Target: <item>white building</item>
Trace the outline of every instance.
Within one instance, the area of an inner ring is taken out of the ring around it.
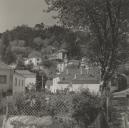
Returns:
[[[4,63],[0,61],[0,93],[7,93],[8,91],[12,91],[13,81],[13,69]]]
[[[29,70],[16,70],[13,76],[13,94],[18,93],[24,93],[27,87],[28,88],[30,89],[31,87],[29,86],[34,86],[36,83],[36,74],[33,73],[28,71]]]
[[[54,53],[49,56],[49,60],[59,60],[57,59],[62,60],[66,57],[67,57],[67,51],[63,49],[59,50],[55,53]]]
[[[32,57],[25,59],[24,63],[25,65],[29,65],[32,64],[34,66],[39,66],[37,65],[41,64],[42,60],[40,57]]]
[[[13,94],[20,93],[24,93],[25,91],[25,80],[24,76],[16,71],[14,71],[13,78]]]
[[[53,79],[53,83],[51,87],[50,88],[51,92],[55,93],[56,92],[60,90],[61,91],[65,90],[66,89],[70,91],[72,91],[76,92],[80,91],[84,89],[88,89],[92,92],[96,92],[95,93],[99,92],[100,84],[100,77],[98,73],[96,76],[96,71],[94,70],[89,70],[89,68],[87,72],[87,68],[83,67],[80,67],[80,68],[76,65],[72,65],[71,67],[67,67],[64,71]]]
[[[62,91],[66,89],[68,89],[70,91],[78,92],[85,89],[89,89],[90,92],[99,93],[99,91],[100,85],[99,87],[100,83],[98,81],[94,80],[72,80],[71,82],[67,81],[60,81],[60,79],[61,78],[57,77],[53,79],[53,84],[50,88],[51,92],[56,93],[58,91]]]
[[[62,60],[67,57],[67,51],[63,49],[62,49],[58,51],[57,54],[57,59],[61,59]]]
[[[68,61],[67,56],[66,56],[63,61],[64,62],[59,62],[57,65],[57,69],[59,72],[60,73],[64,71],[64,70],[68,65]]]

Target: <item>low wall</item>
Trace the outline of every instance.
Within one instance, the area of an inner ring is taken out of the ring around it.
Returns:
[[[128,119],[129,115],[129,98],[126,94],[125,96],[126,92],[123,92],[123,96],[122,93],[116,93],[116,95],[114,95],[111,99],[111,125],[112,123],[111,128],[129,128],[128,121],[129,123],[129,117]]]

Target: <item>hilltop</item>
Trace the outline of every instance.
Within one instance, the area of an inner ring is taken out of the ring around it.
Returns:
[[[60,26],[56,26],[46,27],[43,23],[35,25],[33,28],[25,25],[15,27],[15,28],[9,31],[7,31],[1,34],[0,45],[0,52],[1,58],[6,64],[16,63],[17,60],[19,56],[26,58],[30,56],[34,52],[39,52],[43,58],[47,55],[51,54],[52,50],[56,51],[60,49],[67,49],[69,54],[68,57],[71,58],[78,58],[84,54],[85,52],[84,47],[88,41],[89,39],[89,35],[86,33],[78,32],[74,32],[67,28],[65,28]]]

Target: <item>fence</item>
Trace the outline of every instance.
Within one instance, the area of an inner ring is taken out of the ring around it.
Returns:
[[[96,116],[95,112],[97,112],[100,104],[99,103],[99,98],[96,97],[98,96],[93,96],[87,91],[80,94],[70,93],[66,94],[64,93],[58,94],[60,93],[54,94],[45,94],[41,92],[39,93],[35,92],[29,93],[25,95],[17,95],[13,97],[12,96],[12,100],[7,98],[4,100],[6,101],[1,109],[2,110],[0,114],[5,116],[4,117],[3,126],[2,128],[24,128],[29,127],[40,128],[44,127],[51,128],[77,128],[80,126],[83,128],[85,124],[84,124],[86,121],[89,126],[91,122],[85,115],[85,113],[89,115],[86,116],[89,116],[94,119]],[[89,112],[90,110],[92,113],[92,117]],[[79,115],[81,111],[82,115]],[[82,117],[78,118],[78,115]],[[79,119],[79,122],[76,121]],[[89,107],[92,106],[91,108]]]
[[[17,95],[11,98],[9,97],[3,100],[5,101],[2,102],[3,106],[4,107],[1,107],[0,115],[3,116],[3,121],[2,119],[1,124],[2,128],[11,128],[12,126],[16,128],[25,128],[29,126],[30,127],[39,128],[42,126],[53,128],[52,123],[54,118],[54,125],[56,125],[53,127],[57,128],[57,123],[58,121],[59,126],[63,128],[64,118],[65,117],[59,119],[57,115],[55,119],[53,116],[58,113],[62,113],[62,116],[67,110],[68,112],[68,106],[65,105],[63,101],[63,94],[62,97],[57,98],[57,96],[51,95],[45,95],[41,92],[42,93],[31,93],[24,95]],[[71,123],[71,120],[69,118],[67,121],[64,122]],[[69,125],[73,125],[73,122],[72,124]]]

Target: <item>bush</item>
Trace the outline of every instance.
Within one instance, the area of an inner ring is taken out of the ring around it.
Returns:
[[[33,92],[29,92],[31,93],[27,93],[27,94],[22,96],[18,96],[16,97],[16,101],[15,105],[17,108],[17,114],[33,115],[39,116],[43,116],[44,113],[46,113],[46,103],[44,95],[41,93]]]
[[[72,103],[73,107],[72,106],[73,110],[72,117],[76,120],[79,125],[81,125],[81,127],[83,127],[87,128],[96,118],[99,112],[100,108],[100,101],[99,97],[93,94],[92,94],[87,90],[84,91],[80,93],[82,94],[76,94],[73,99]]]
[[[99,112],[100,108],[100,100],[98,96],[90,93],[90,92],[86,90],[82,92],[77,94],[74,93],[70,94],[71,93],[65,94],[55,94],[47,95],[45,96],[43,92],[37,93],[38,92],[29,93],[24,96],[17,97],[16,104],[18,113],[19,111],[21,115],[22,114],[39,116],[51,115],[52,116],[55,123],[55,128],[58,123],[59,125],[57,126],[68,128],[74,127],[72,126],[75,125],[75,124],[83,128],[83,127],[87,128],[96,118]],[[34,98],[35,100],[34,104],[31,104],[33,100]],[[71,119],[74,123],[74,124],[69,122],[72,122],[70,121]],[[58,120],[54,118],[58,118],[60,120]],[[47,101],[46,99],[47,97]]]
[[[65,102],[65,97],[62,95],[56,95],[52,97],[51,96],[49,103],[49,109],[48,110],[50,115],[53,117],[59,114],[69,113],[68,112],[68,107],[66,103]]]

